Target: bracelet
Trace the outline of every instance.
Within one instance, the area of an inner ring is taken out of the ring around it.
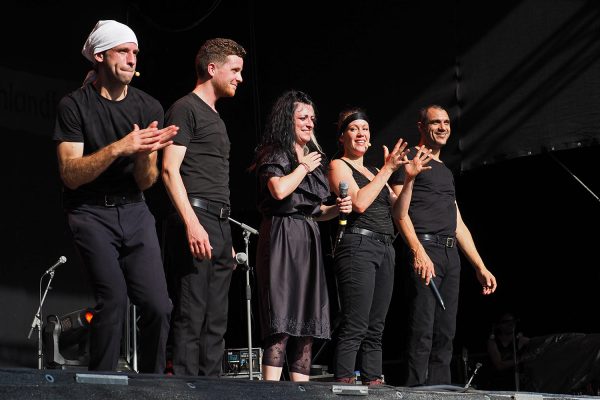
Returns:
[[[303,162],[302,162],[298,164],[304,166],[304,169],[305,167],[307,173],[310,173],[310,171],[311,173],[310,168],[307,163]]]

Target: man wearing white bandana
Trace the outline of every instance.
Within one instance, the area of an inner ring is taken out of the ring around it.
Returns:
[[[174,125],[163,128],[164,112],[159,102],[144,92],[129,85],[135,73],[138,50],[137,37],[128,26],[112,20],[101,20],[95,26],[85,43],[81,53],[94,64],[82,87],[63,97],[59,104],[53,139],[57,142],[58,163],[63,186],[63,205],[75,244],[89,273],[96,302],[91,326],[89,370],[116,370],[120,353],[120,346],[128,297],[140,308],[140,328],[139,372],[163,373],[165,365],[165,349],[172,305],[168,295],[154,219],[145,202],[143,191],[152,186],[158,177],[157,152],[171,143],[178,128]]]

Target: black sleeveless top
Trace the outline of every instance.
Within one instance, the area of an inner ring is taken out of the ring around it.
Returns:
[[[347,228],[356,227],[370,230],[374,232],[391,235],[395,233],[391,213],[390,194],[388,189],[384,186],[371,205],[362,213],[353,212],[348,215],[347,222]],[[362,188],[371,182],[370,180],[362,174],[346,161],[342,159],[351,169],[353,177],[359,187]],[[375,167],[365,166],[374,176],[378,172]]]
[[[429,165],[432,169],[418,175],[415,179],[409,213],[411,221],[417,234],[430,234],[456,236],[457,213],[454,178],[450,169],[442,162],[432,159]],[[404,181],[404,168],[399,168],[390,178],[390,182],[402,185]],[[408,159],[413,159],[410,154]]]

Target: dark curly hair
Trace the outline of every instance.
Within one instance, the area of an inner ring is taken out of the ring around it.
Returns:
[[[255,161],[260,159],[267,154],[275,152],[282,152],[288,157],[294,167],[298,166],[298,160],[294,148],[296,141],[294,122],[294,113],[299,103],[312,106],[316,113],[315,105],[313,101],[306,93],[295,90],[290,90],[283,93],[275,102],[272,108],[269,116],[260,142],[256,150],[256,154]],[[312,139],[307,145],[309,151],[317,151],[322,152],[321,148],[313,135]],[[253,169],[255,164],[249,169]]]

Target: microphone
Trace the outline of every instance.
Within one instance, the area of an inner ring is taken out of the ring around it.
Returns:
[[[235,256],[235,263],[238,265],[244,265],[247,263],[248,257],[246,253],[242,252],[238,252]]]
[[[471,385],[471,383],[478,371],[482,366],[482,363],[478,363],[480,362],[476,363],[473,373],[467,383],[465,384],[464,389],[468,389]]]
[[[139,71],[135,71],[134,74],[137,78],[138,77],[141,75]]]
[[[335,250],[341,241],[347,222],[347,213],[340,213],[338,223],[338,231],[337,231],[335,243],[333,251],[335,255]],[[348,196],[348,184],[344,181],[340,181],[339,186],[339,197],[343,199]]]
[[[435,283],[433,280],[433,278],[430,278],[429,286],[430,286],[438,303],[444,311],[446,309],[443,300]]]
[[[340,181],[339,186],[339,197],[343,199],[344,198],[348,196],[348,184],[344,181]],[[347,214],[345,213],[340,213],[339,216],[339,225],[346,225],[347,218]]]
[[[54,272],[55,269],[62,264],[66,263],[67,260],[65,256],[61,256],[54,265],[53,265],[43,274],[48,274]]]

